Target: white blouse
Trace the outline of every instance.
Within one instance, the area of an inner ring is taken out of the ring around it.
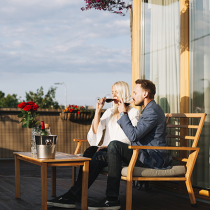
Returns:
[[[91,146],[98,146],[98,145],[101,140],[103,134],[103,130],[106,129],[102,146],[108,146],[109,143],[113,140],[117,140],[125,143],[130,145],[130,141],[129,140],[117,122],[117,117],[114,117],[116,118],[110,120],[114,110],[113,108],[110,108],[105,111],[100,120],[96,135],[95,133],[94,135],[92,128],[92,124],[87,136],[88,141]],[[136,127],[138,120],[139,122],[140,115],[139,111],[137,109],[133,108],[132,108],[128,111],[128,115],[134,127],[135,125]]]

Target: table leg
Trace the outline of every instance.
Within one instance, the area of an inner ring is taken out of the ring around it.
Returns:
[[[56,167],[51,167],[51,196],[54,196],[55,198],[56,194]]]
[[[47,163],[42,163],[41,166],[41,210],[47,210]]]
[[[83,167],[82,182],[82,192],[81,205],[81,209],[83,210],[87,210],[87,206],[88,194],[88,183],[89,167],[89,161],[85,161]]]
[[[17,155],[15,155],[15,192],[16,198],[20,198],[20,160],[19,160]]]
[[[72,186],[75,184],[76,180],[76,167],[74,166],[72,166]]]

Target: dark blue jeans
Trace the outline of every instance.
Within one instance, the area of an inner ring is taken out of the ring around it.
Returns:
[[[123,143],[118,141],[112,141],[109,145],[107,151],[100,151],[96,152],[89,163],[89,181],[88,186],[89,188],[98,176],[103,167],[104,167],[108,166],[108,175],[107,184],[106,195],[109,196],[114,197],[118,197],[119,195],[119,191],[121,175],[122,164],[127,165],[128,165],[132,156],[134,150],[128,149],[128,144]],[[76,180],[74,187],[73,185],[70,190],[79,200],[81,196],[82,184],[82,173],[81,168],[80,170],[77,181]],[[144,167],[144,164],[142,163],[137,159],[136,166],[139,166]]]

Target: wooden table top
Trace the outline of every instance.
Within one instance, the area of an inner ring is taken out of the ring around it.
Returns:
[[[45,163],[52,162],[71,162],[78,161],[76,162],[85,161],[91,160],[91,158],[88,158],[80,156],[64,153],[60,152],[56,152],[55,157],[55,159],[39,159],[38,160],[37,155],[32,155],[31,152],[13,152],[14,155],[17,155],[26,159],[32,160],[38,162],[47,162]]]

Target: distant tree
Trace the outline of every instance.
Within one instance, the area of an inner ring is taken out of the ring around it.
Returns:
[[[44,95],[43,87],[41,86],[39,90],[38,88],[36,93],[33,93],[31,90],[28,94],[26,91],[26,101],[32,101],[39,105],[40,109],[41,108],[58,109],[61,108],[58,103],[58,102],[53,99],[55,99],[56,87],[55,88],[51,87],[50,88],[47,93],[48,94]]]
[[[18,99],[16,94],[10,95],[9,93],[5,98],[5,92],[4,94],[1,90],[0,93],[0,107],[3,108],[17,108],[17,107],[19,103],[19,99]]]
[[[5,92],[4,94],[1,90],[0,93],[0,99],[4,97],[5,96]]]

